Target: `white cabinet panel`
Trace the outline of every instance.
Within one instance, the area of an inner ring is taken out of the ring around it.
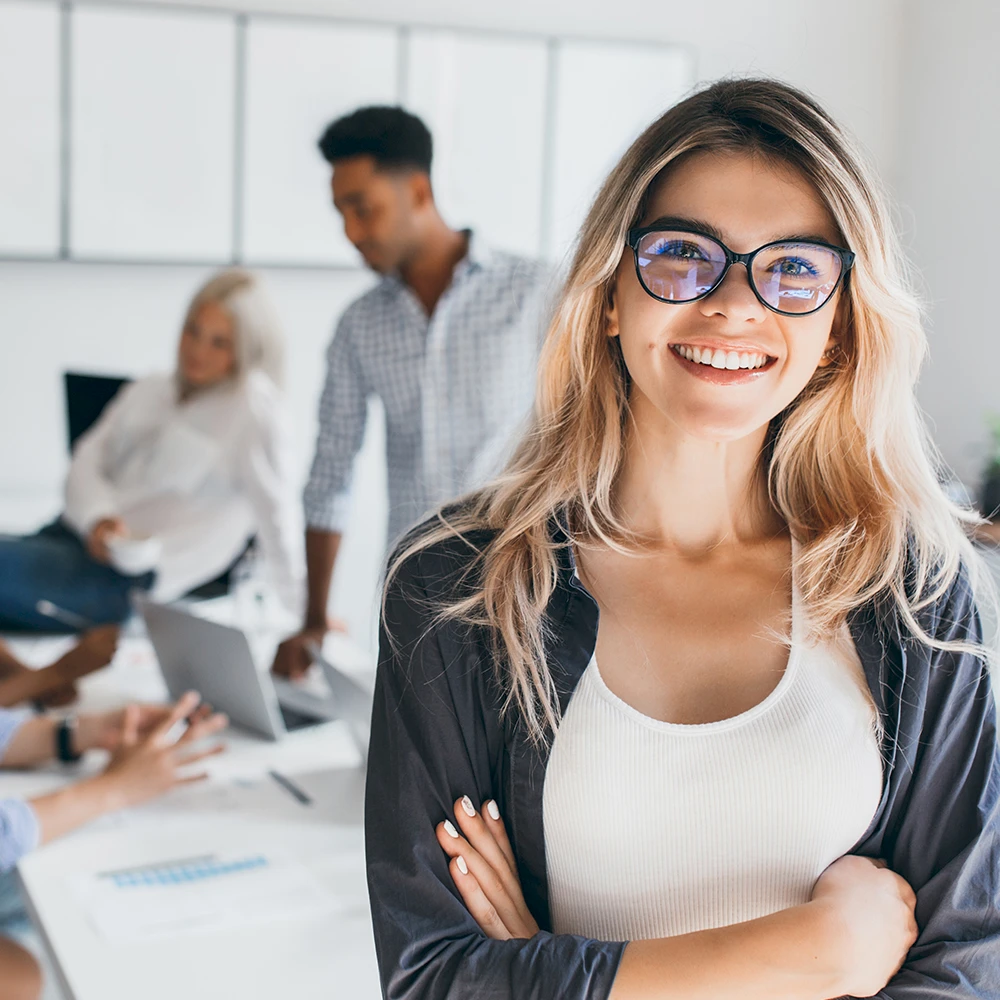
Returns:
[[[0,134],[4,153],[0,158],[0,254],[56,256],[60,246],[60,137],[59,10],[55,3],[1,2],[0,7]]]
[[[571,246],[588,209],[610,169],[644,127],[684,96],[694,80],[690,56],[682,50],[634,44],[572,41],[559,43],[557,54],[554,162],[550,164],[552,193],[549,221],[549,253],[560,259]]]
[[[414,30],[410,36],[407,106],[426,121],[434,136],[433,180],[438,203],[446,219],[455,226],[473,226],[494,246],[530,255],[540,254],[547,69],[547,46],[543,40],[509,40],[449,31]]]
[[[341,220],[333,208],[329,186],[330,172],[316,145],[328,122],[364,104],[398,104],[398,32],[393,28],[335,25],[309,21],[289,23],[252,18],[247,31],[247,80],[243,249],[245,258],[251,262],[338,264],[358,264],[359,256],[343,235]]]
[[[231,16],[197,13],[163,12],[86,6],[73,9],[72,68],[71,246],[75,256],[222,261],[231,258],[235,108],[235,22]]]

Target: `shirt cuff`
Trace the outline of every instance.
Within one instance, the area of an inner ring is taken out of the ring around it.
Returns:
[[[29,709],[0,709],[0,761],[3,758],[11,741],[25,722],[34,717],[34,713]]]
[[[119,516],[117,512],[110,504],[104,503],[84,506],[67,504],[62,516],[64,521],[84,540],[88,538],[93,528],[102,520],[115,518]]]
[[[307,490],[304,496],[304,507],[306,526],[310,529],[331,532],[343,533],[348,523],[351,503],[351,495],[349,491],[336,494],[331,500],[324,497],[321,501],[311,491]]]
[[[40,838],[40,830],[36,813],[26,801],[19,799],[0,800],[0,873],[6,872],[14,868],[23,857],[38,846]]]

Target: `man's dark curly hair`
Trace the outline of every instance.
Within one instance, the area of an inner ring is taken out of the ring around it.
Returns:
[[[324,157],[330,163],[350,157],[368,155],[374,158],[379,168],[408,168],[430,173],[432,157],[432,137],[425,124],[416,116],[397,106],[371,106],[361,108],[330,123],[317,143]]]

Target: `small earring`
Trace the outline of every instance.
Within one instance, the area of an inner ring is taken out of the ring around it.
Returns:
[[[823,352],[821,356],[821,362],[825,362],[827,366],[833,364],[837,359],[840,354],[840,348],[838,344],[834,344]]]

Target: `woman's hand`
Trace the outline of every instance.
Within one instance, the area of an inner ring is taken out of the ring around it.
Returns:
[[[222,744],[202,749],[193,749],[193,745],[223,729],[229,720],[223,715],[198,710],[200,698],[195,692],[188,692],[163,714],[154,717],[155,711],[132,704],[123,710],[117,745],[106,771],[97,779],[111,795],[115,808],[131,806],[165,793],[175,786],[201,780],[208,776],[204,773],[188,774],[184,769],[223,750]],[[171,741],[171,731],[182,721],[188,722],[187,729],[177,741]]]
[[[128,527],[122,519],[116,517],[101,519],[92,527],[86,541],[86,547],[89,555],[97,562],[106,565],[110,562],[110,554],[108,548],[108,541],[114,537],[126,537],[128,533]]]
[[[451,860],[449,870],[464,902],[473,917],[487,936],[499,940],[533,937],[539,929],[524,900],[513,853],[496,802],[489,799],[478,814],[468,795],[455,802],[454,811],[459,829],[447,819],[436,827],[437,840]]]
[[[820,877],[814,888],[811,903],[829,908],[831,919],[830,929],[843,957],[843,973],[842,992],[851,996],[868,997],[881,991],[903,963],[918,934],[914,913],[917,898],[909,884],[879,861],[859,856],[845,856],[830,865]]]
[[[225,716],[198,710],[200,698],[191,691],[162,712],[131,705],[118,714],[121,724],[117,736],[105,735],[105,745],[116,743],[111,761],[103,773],[30,801],[39,823],[41,843],[46,843],[108,812],[138,804],[168,791],[175,786],[203,779],[206,775],[185,773],[185,768],[225,749],[220,745],[195,750],[195,743],[221,730],[228,722]],[[186,720],[187,728],[179,739],[173,740],[173,728]]]
[[[131,710],[134,717],[129,721],[134,724],[139,742],[149,736],[155,728],[163,723],[174,710],[174,706],[164,705],[136,704],[130,707],[103,713],[80,716],[77,733],[77,750],[82,751],[93,749],[103,749],[113,753],[121,749],[125,735],[126,713]],[[211,706],[201,702],[188,719],[188,725],[202,722],[212,715]]]

